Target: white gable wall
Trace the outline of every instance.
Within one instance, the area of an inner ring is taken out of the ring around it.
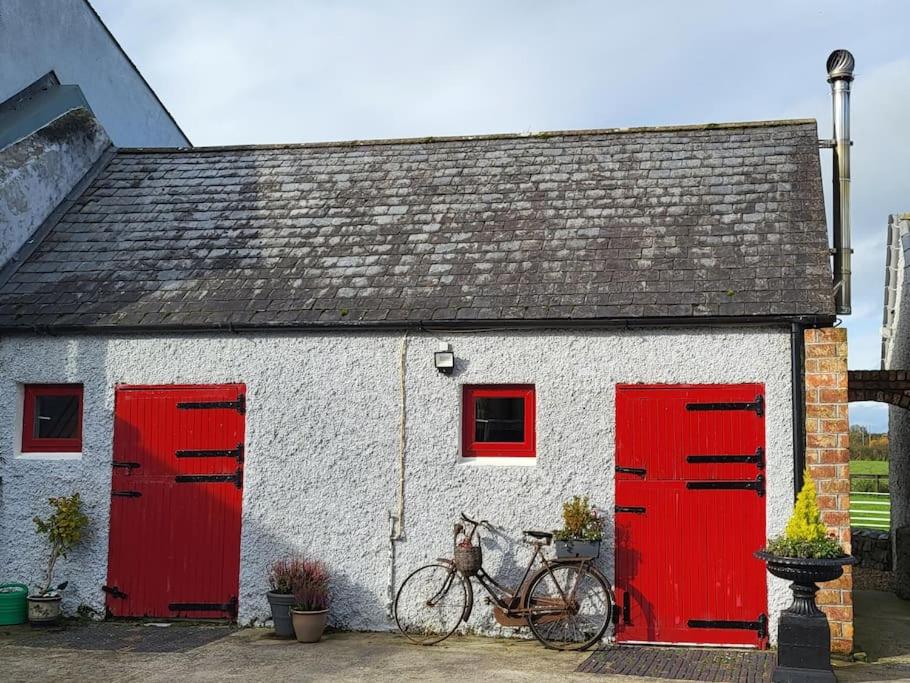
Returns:
[[[189,142],[150,88],[92,10],[84,0],[3,0],[0,10],[0,103],[53,70],[61,83],[79,85],[88,103],[117,146],[124,147],[155,147],[188,146]]]
[[[116,384],[246,383],[248,406],[241,559],[240,623],[266,619],[265,576],[268,561],[294,549],[327,561],[334,576],[333,623],[351,629],[385,629],[389,572],[388,512],[397,509],[398,478],[400,333],[298,334],[50,338],[17,335],[0,340],[0,393],[10,399],[25,382],[81,382],[85,384],[84,453],[80,459],[51,462],[16,458],[20,401],[0,401],[0,536],[0,564],[7,580],[37,580],[43,561],[43,547],[33,531],[32,516],[46,513],[46,497],[80,490],[93,523],[91,537],[59,568],[59,578],[71,580],[66,603],[70,610],[80,603],[103,611],[110,493],[114,392]],[[407,434],[404,539],[397,544],[396,585],[419,564],[451,553],[451,529],[459,511],[494,522],[504,535],[485,541],[485,565],[504,570],[527,561],[527,550],[516,542],[522,529],[558,527],[562,501],[576,494],[588,494],[602,509],[613,510],[614,405],[615,383],[765,383],[767,411],[768,534],[781,531],[792,506],[792,449],[789,333],[786,329],[720,328],[612,331],[448,333],[409,335],[406,360]],[[533,383],[537,390],[537,460],[533,466],[478,465],[459,461],[461,385],[468,383]],[[455,374],[447,377],[433,369],[433,354],[441,339],[451,343],[459,364]],[[769,577],[769,604],[773,627],[780,609],[790,603],[786,584]],[[471,625],[495,632],[488,606],[477,604]],[[612,538],[606,538],[602,563],[612,577]],[[677,531],[686,534],[685,519]]]

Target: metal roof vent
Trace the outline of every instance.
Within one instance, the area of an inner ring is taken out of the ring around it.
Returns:
[[[837,314],[851,314],[851,276],[850,205],[850,150],[852,143],[850,139],[850,84],[853,80],[854,57],[848,50],[839,49],[831,53],[827,61],[828,81],[831,85],[833,110],[833,139],[826,144],[833,149],[833,264],[835,307]]]

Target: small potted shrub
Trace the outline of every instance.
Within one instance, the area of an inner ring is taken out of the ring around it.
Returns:
[[[603,522],[596,508],[589,503],[588,497],[575,496],[563,504],[563,516],[564,524],[563,528],[554,532],[556,558],[564,559],[579,557],[595,557],[599,556],[601,541],[603,537]]]
[[[772,681],[836,681],[830,663],[830,629],[825,614],[816,606],[815,595],[819,589],[817,583],[835,580],[841,576],[845,565],[855,564],[856,559],[846,553],[837,541],[829,536],[827,528],[821,521],[814,482],[806,470],[803,484],[784,534],[770,540],[765,549],[756,552],[755,556],[766,562],[768,570],[772,575],[792,582],[793,601],[790,607],[782,612],[778,627],[778,656]]]
[[[89,522],[88,517],[82,512],[80,496],[77,492],[70,496],[48,499],[53,511],[46,520],[34,516],[37,533],[45,535],[50,546],[46,575],[42,587],[35,593],[27,597],[29,622],[35,627],[55,625],[61,616],[62,590],[66,588],[67,582],[54,586],[53,581],[54,568],[60,557],[66,558],[68,552],[79,543]]]
[[[327,622],[329,601],[329,577],[327,569],[322,562],[315,560],[302,560],[302,572],[294,593],[294,604],[291,611],[294,630],[298,641],[304,643],[312,643],[320,640]]]
[[[271,610],[274,629],[276,636],[284,638],[294,638],[294,631],[290,611],[294,603],[294,594],[304,570],[304,562],[299,558],[291,557],[274,560],[269,567],[267,579],[269,590],[266,594]]]

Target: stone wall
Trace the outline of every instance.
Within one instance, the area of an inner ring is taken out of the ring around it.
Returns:
[[[848,552],[851,546],[851,532],[849,514],[849,439],[847,349],[847,333],[845,328],[820,328],[805,331],[806,430],[807,434],[806,464],[817,486],[819,505],[824,522]],[[817,596],[818,602],[827,615],[831,626],[832,652],[850,653],[853,646],[852,575],[849,567],[845,567],[845,574],[838,580],[824,584]]]
[[[41,225],[83,178],[111,143],[105,131],[87,110],[79,108],[67,112],[32,134],[0,151],[0,267],[10,260],[30,240]]]
[[[852,529],[852,554],[859,559],[859,566],[866,567],[882,571],[892,571],[892,554],[890,533],[883,531],[877,531],[869,529]]]
[[[270,612],[264,596],[268,562],[292,551],[326,560],[333,575],[332,624],[360,631],[392,628],[386,614],[390,579],[396,587],[413,569],[451,552],[451,528],[460,511],[495,522],[498,532],[483,537],[485,568],[502,580],[520,579],[529,551],[520,541],[522,528],[558,528],[562,501],[586,493],[603,509],[614,510],[615,384],[764,382],[766,402],[767,535],[781,534],[793,505],[790,346],[789,329],[725,328],[410,334],[405,349],[404,533],[390,558],[389,517],[399,506],[402,335],[393,332],[106,336],[13,336],[0,339],[0,407],[0,539],[16,539],[15,544],[0,542],[0,564],[7,580],[31,581],[42,571],[45,547],[34,531],[32,516],[46,513],[48,496],[79,490],[92,521],[88,540],[59,564],[59,577],[69,580],[64,606],[71,613],[81,604],[103,612],[107,561],[115,387],[119,384],[203,384],[245,382],[247,389],[246,437],[239,607],[241,624],[262,623]],[[536,386],[537,457],[531,462],[472,461],[459,456],[462,386],[477,383],[531,383]],[[84,383],[83,452],[66,461],[18,452],[22,383]],[[778,614],[791,602],[788,583],[766,574],[772,638],[776,638]],[[457,358],[455,372],[447,377],[433,367],[433,355],[442,340],[451,343]],[[483,633],[509,635],[492,621],[491,610],[476,608],[469,626]],[[608,576],[613,577],[612,519],[600,561]]]

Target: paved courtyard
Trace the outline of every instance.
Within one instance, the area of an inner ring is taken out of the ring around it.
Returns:
[[[59,633],[34,631],[27,627],[0,627],[0,680],[5,682],[64,680],[69,682],[94,681],[286,681],[543,681],[654,682],[654,678],[578,673],[574,671],[589,655],[548,651],[534,641],[460,637],[432,647],[413,646],[393,633],[328,633],[322,642],[311,646],[277,639],[266,629],[234,629],[222,626],[176,624],[166,627],[144,626],[135,622],[76,623]],[[856,591],[856,642],[868,655],[868,663],[837,663],[836,670],[839,681],[910,681],[910,604],[884,592]]]

